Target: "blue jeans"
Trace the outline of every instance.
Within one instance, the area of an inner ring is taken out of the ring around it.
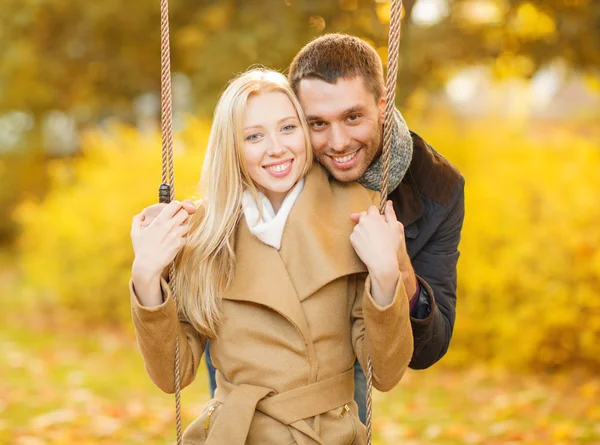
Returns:
[[[359,415],[360,421],[364,424],[366,424],[366,377],[357,359],[354,365],[354,382],[355,386],[354,391],[354,399],[358,406]]]
[[[354,394],[354,398],[358,406],[359,416],[360,420],[364,425],[366,422],[366,379],[358,361],[355,361],[354,368],[354,381],[355,385]],[[216,388],[216,380],[215,375],[216,369],[213,365],[210,356],[209,342],[206,343],[205,354],[206,362],[208,370],[210,387],[210,393],[212,399]]]
[[[214,394],[216,389],[216,369],[213,364],[210,355],[210,342],[207,342],[205,348],[205,357],[208,371],[209,379],[209,386],[211,399],[214,398]]]

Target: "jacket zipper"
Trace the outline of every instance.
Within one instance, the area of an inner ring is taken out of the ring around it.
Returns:
[[[207,415],[205,423],[205,431],[206,435],[208,435],[208,431],[210,424],[211,417],[215,410],[218,406],[221,403],[219,402],[215,402],[209,409]]]
[[[348,405],[346,403],[343,407],[343,409],[340,415],[340,417],[342,417],[348,412],[350,412],[350,409]]]
[[[354,444],[358,433],[356,425],[354,420],[352,416],[348,417],[352,425],[353,435],[352,441],[350,443],[351,445]],[[345,404],[342,411],[340,415],[340,418],[345,417],[346,413],[350,413],[350,409],[348,405],[346,404]]]

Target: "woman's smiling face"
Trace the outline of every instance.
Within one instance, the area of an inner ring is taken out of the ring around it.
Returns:
[[[282,92],[267,92],[254,95],[249,98],[246,106],[243,125],[244,137],[243,151],[248,172],[251,178],[270,201],[277,208],[291,189],[302,176],[307,158],[307,146],[304,133],[300,124],[299,117],[293,104],[286,94]]]

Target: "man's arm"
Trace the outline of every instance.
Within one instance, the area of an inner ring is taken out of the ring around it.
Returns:
[[[412,359],[409,366],[413,369],[426,369],[443,357],[448,349],[453,330],[455,318],[457,277],[456,267],[459,256],[458,245],[460,240],[464,217],[464,178],[457,186],[446,217],[434,234],[424,247],[412,260],[412,265],[419,282],[421,295],[417,297],[420,301],[429,300],[429,313],[424,319],[414,318],[415,313],[411,311],[411,322],[414,339],[414,350]],[[416,310],[422,309],[423,303],[419,303]]]

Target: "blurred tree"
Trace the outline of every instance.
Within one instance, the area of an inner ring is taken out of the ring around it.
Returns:
[[[600,75],[600,50],[596,42],[600,41],[600,3],[588,0],[445,0],[420,0],[404,2],[409,19],[403,21],[404,30],[401,51],[404,63],[400,72],[399,100],[403,101],[419,86],[430,89],[441,86],[452,73],[468,65],[491,65],[498,77],[531,77],[541,68],[556,61],[564,62],[573,69],[593,73],[596,78]],[[443,10],[444,14],[432,23],[417,23],[413,10],[420,4],[431,3],[430,8]]]
[[[77,135],[82,127],[112,119],[133,123],[156,118],[156,94],[159,90],[159,0],[106,0],[96,3],[83,0],[0,0],[0,116],[17,111],[27,112],[33,124],[12,151],[19,150],[19,163],[5,155],[0,137],[0,163],[16,165],[15,178],[8,193],[0,194],[0,206],[6,212],[25,190],[43,194],[47,181],[42,166],[46,156],[60,156],[78,149]],[[447,78],[465,66],[475,64],[491,65],[498,76],[531,76],[545,64],[560,58],[578,70],[589,70],[598,78],[600,63],[600,1],[583,0],[405,0],[398,95],[400,105],[419,87],[430,91],[443,85]],[[237,73],[256,63],[284,70],[298,50],[310,39],[327,32],[344,32],[357,35],[372,43],[385,60],[389,2],[381,0],[171,0],[172,69],[190,86],[174,98],[174,106],[210,114],[225,83]],[[36,181],[23,181],[29,172],[36,172]],[[45,135],[51,129],[61,137]],[[28,171],[19,170],[19,165],[32,169]]]
[[[110,116],[132,121],[132,100],[141,94],[159,89],[159,2],[106,0],[95,4],[81,0],[0,0],[4,26],[0,32],[0,43],[4,49],[0,56],[0,112],[23,108],[38,117],[52,108],[72,113],[81,124]],[[406,0],[403,30],[400,102],[419,86],[437,87],[447,74],[465,65],[487,63],[498,64],[500,73],[530,76],[542,65],[560,57],[577,69],[597,69],[600,65],[600,3],[589,0]],[[367,39],[385,54],[389,3],[370,0],[172,0],[170,4],[173,59],[173,70],[187,74],[191,79],[200,110],[211,111],[223,83],[255,62],[284,70],[296,51],[311,38],[327,32],[348,32]],[[428,23],[416,20],[413,11],[420,2],[423,9],[447,11],[439,20]]]
[[[82,157],[51,160],[48,165],[51,185],[44,200],[29,199],[24,201],[15,212],[24,230],[19,243],[22,284],[34,291],[39,305],[60,306],[72,309],[83,319],[108,323],[130,319],[130,302],[122,295],[129,279],[133,255],[129,234],[132,216],[155,201],[161,176],[160,137],[155,133],[143,135],[133,127],[112,124],[104,131],[84,131],[82,139]],[[177,200],[198,195],[198,185],[210,126],[196,119],[190,119],[185,131],[178,135],[174,153]]]

